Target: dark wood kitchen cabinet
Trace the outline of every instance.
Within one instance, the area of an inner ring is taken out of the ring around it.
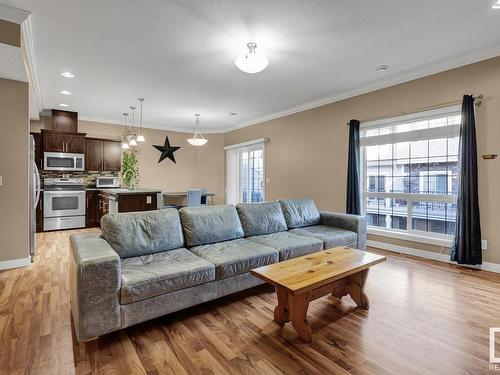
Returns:
[[[85,133],[69,133],[42,129],[43,143],[43,147],[45,152],[53,152],[76,153],[82,154],[85,153]]]
[[[85,160],[86,170],[91,171],[121,171],[121,142],[117,141],[94,138],[86,138],[85,153]]]
[[[77,133],[78,123],[78,113],[76,112],[66,111],[62,110],[52,109],[52,129],[59,131],[73,133]]]
[[[99,191],[86,190],[86,227],[89,228],[98,227],[100,222],[99,213]]]
[[[102,151],[103,151],[102,140],[95,139],[91,138],[87,138],[85,148],[85,169],[88,171],[101,171],[103,166],[103,162]]]
[[[31,134],[34,138],[35,144],[35,161],[36,165],[39,170],[42,170],[43,166],[43,151],[42,134],[40,133],[36,133],[32,132]]]
[[[41,192],[38,204],[36,208],[36,232],[43,232],[43,206],[43,192]]]
[[[118,212],[130,212],[149,211],[157,209],[157,195],[152,193],[146,193],[142,194],[121,194],[117,196],[118,204]]]
[[[121,142],[112,141],[104,140],[103,143],[103,159],[104,171],[121,171],[121,155],[122,153]]]
[[[109,213],[109,195],[105,193],[98,193],[98,207],[97,212],[98,224],[100,225],[101,218],[108,213]]]

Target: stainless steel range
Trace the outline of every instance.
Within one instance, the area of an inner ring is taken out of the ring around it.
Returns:
[[[77,228],[81,228],[85,227],[85,186],[82,178],[44,178],[44,231]]]

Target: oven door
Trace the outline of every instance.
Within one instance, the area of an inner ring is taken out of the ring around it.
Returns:
[[[85,216],[85,191],[44,191],[44,218],[53,217],[76,216]]]
[[[84,171],[84,154],[64,153],[44,152],[44,170],[65,171]]]

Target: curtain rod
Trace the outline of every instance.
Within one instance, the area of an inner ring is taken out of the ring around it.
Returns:
[[[443,108],[454,105],[462,103],[462,100],[453,101],[436,105],[421,107],[411,111],[405,112],[399,112],[387,115],[375,117],[367,119],[361,120],[360,123],[369,122],[389,118],[411,114],[417,113],[429,110]],[[472,97],[476,100],[474,104],[481,107],[483,97],[484,98],[483,94],[481,94]],[[347,122],[347,126],[349,126],[350,122]]]

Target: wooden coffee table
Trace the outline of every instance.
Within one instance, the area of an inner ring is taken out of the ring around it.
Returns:
[[[386,256],[344,247],[339,247],[296,258],[286,261],[254,269],[250,272],[255,276],[275,286],[278,301],[278,305],[274,311],[274,318],[278,323],[284,324],[291,321],[299,336],[306,342],[311,342],[311,329],[307,320],[307,313],[309,302],[330,293],[335,297],[340,298],[348,293],[358,306],[365,309],[369,309],[369,301],[364,291],[364,287],[369,267],[386,260]]]

